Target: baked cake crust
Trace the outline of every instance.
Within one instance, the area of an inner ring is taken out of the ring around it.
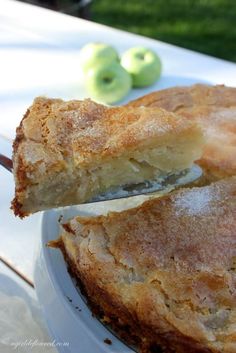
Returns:
[[[108,322],[130,342],[136,343],[142,352],[150,352],[159,346],[164,353],[236,353],[236,347],[236,217],[236,177],[214,182],[209,186],[179,190],[159,199],[153,199],[136,208],[117,213],[111,213],[106,216],[90,218],[77,217],[65,224],[61,238],[49,245],[62,249],[72,272],[82,283],[89,301],[96,313]]]
[[[157,165],[163,167],[164,172],[179,171],[189,167],[195,159],[200,157],[203,141],[201,129],[195,124],[159,108],[149,108],[107,107],[89,100],[65,102],[59,99],[50,99],[39,97],[34,102],[27,112],[18,128],[13,147],[13,161],[16,189],[12,207],[16,215],[22,216],[44,209],[79,203],[91,198],[96,189],[106,176],[108,183],[112,178],[113,170],[118,170],[118,177],[121,181],[126,175],[123,171],[126,162],[132,173],[138,178],[142,175],[141,170],[147,173],[147,178],[157,169],[156,164],[152,165],[155,155],[158,159]],[[142,162],[142,155],[147,156],[150,149],[150,163],[145,158]],[[156,148],[163,149],[164,153],[154,153]],[[102,174],[101,169],[106,163],[107,170]],[[126,179],[133,181],[132,176],[127,175]],[[168,160],[167,152],[171,156]]]
[[[211,86],[200,84],[187,87],[175,87],[151,93],[133,101],[126,105],[132,107],[144,106],[149,107],[160,107],[170,112],[174,112],[191,120],[197,121],[203,129],[205,133],[207,142],[205,145],[203,155],[198,161],[199,165],[203,167],[210,180],[219,179],[223,177],[235,175],[236,173],[236,88],[228,87],[221,85]]]

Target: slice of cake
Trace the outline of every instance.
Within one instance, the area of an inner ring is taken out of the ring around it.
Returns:
[[[36,99],[25,115],[18,129],[14,145],[13,163],[16,188],[12,207],[16,215],[22,216],[41,210],[85,202],[95,195],[108,190],[116,186],[137,183],[177,173],[190,167],[195,159],[200,158],[203,142],[203,136],[200,128],[188,120],[159,108],[106,107],[90,100],[65,102],[59,99],[49,99],[40,97]]]
[[[203,129],[206,139],[206,143],[201,157],[197,163],[204,169],[207,176],[210,180],[219,179],[227,176],[236,175],[236,88],[223,86],[224,85],[211,86],[199,84],[188,87],[176,87],[154,92],[129,103],[127,107],[137,107],[141,106],[154,107],[160,107],[168,111],[176,113],[198,123]]]
[[[72,273],[79,281],[95,314],[111,325],[116,332],[128,342],[135,344],[141,352],[184,353],[236,353],[236,347],[236,178],[232,177],[204,187],[178,190],[164,197],[145,202],[141,206],[118,213],[111,213],[106,216],[85,218],[80,216],[66,223],[60,239],[48,244],[61,249]]]

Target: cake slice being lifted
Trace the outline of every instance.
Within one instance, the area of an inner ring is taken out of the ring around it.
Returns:
[[[137,183],[177,173],[191,167],[194,160],[200,157],[203,140],[202,133],[199,127],[186,119],[159,108],[131,107],[107,107],[96,103],[90,100],[65,102],[59,99],[49,99],[41,97],[35,99],[33,105],[29,108],[17,130],[17,134],[14,143],[13,163],[16,189],[12,207],[16,215],[22,217],[41,210],[80,203],[90,200],[93,196],[106,191],[116,186]]]

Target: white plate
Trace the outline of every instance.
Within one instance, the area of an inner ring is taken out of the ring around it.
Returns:
[[[57,239],[60,231],[58,220],[61,214],[65,220],[79,214],[82,215],[90,215],[103,214],[110,210],[118,210],[129,207],[134,203],[134,197],[132,201],[126,200],[125,202],[121,200],[98,203],[94,205],[88,205],[65,208],[62,210],[52,210],[43,213],[41,224],[41,237],[37,255],[34,278],[37,295],[50,333],[53,339],[61,345],[57,346],[58,352],[85,353],[132,353],[134,352],[117,338],[101,323],[96,318],[92,316],[91,312],[73,281],[67,271],[66,264],[61,253],[58,249],[53,249],[46,247],[47,242],[53,239]],[[107,337],[112,341],[111,345],[106,344],[104,341]],[[69,347],[65,347],[61,344],[69,342]],[[140,197],[135,199],[140,203]]]

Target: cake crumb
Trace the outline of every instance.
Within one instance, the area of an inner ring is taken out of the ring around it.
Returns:
[[[104,343],[108,344],[109,345],[113,344],[112,343],[112,342],[109,338],[105,338],[107,339],[104,339]]]
[[[60,215],[58,219],[58,223],[62,223],[61,222],[63,218],[63,215]]]
[[[71,303],[72,303],[72,299],[68,296],[67,297],[68,301]]]

